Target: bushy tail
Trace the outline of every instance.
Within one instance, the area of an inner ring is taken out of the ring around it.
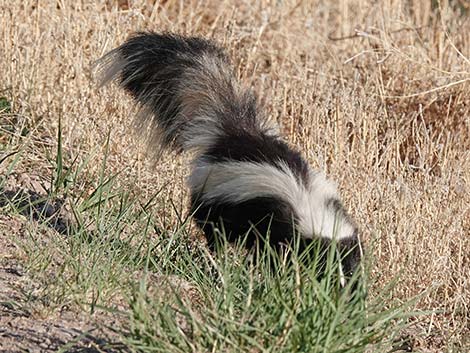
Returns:
[[[235,80],[227,57],[223,51],[211,42],[200,38],[187,38],[172,34],[138,33],[119,47],[106,54],[99,62],[102,70],[102,85],[114,79],[133,96],[139,105],[138,126],[144,131],[148,130],[153,143],[151,148],[167,147],[180,151],[195,149],[202,152],[208,149],[217,139],[222,138],[229,133],[247,133],[267,129],[263,120],[258,117],[256,97],[249,91],[240,88]]]

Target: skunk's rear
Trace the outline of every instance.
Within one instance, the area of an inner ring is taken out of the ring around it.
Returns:
[[[268,234],[271,245],[291,244],[293,239],[299,236],[308,243],[314,238],[328,243],[334,238],[345,256],[342,262],[341,272],[350,273],[356,266],[360,257],[359,241],[356,228],[340,202],[336,187],[320,173],[313,171],[299,153],[288,146],[275,132],[259,112],[255,95],[250,91],[239,86],[232,73],[226,56],[222,50],[211,42],[198,38],[187,38],[170,34],[139,33],[105,56],[101,61],[103,69],[103,84],[115,78],[120,85],[132,95],[141,109],[139,120],[141,126],[148,127],[152,138],[151,148],[169,147],[177,151],[196,150],[196,156],[188,183],[191,190],[192,214],[208,238],[209,244],[213,244],[217,233],[215,229],[223,229],[230,240],[249,234],[247,245],[252,246]]]

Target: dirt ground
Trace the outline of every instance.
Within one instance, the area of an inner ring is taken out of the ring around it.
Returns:
[[[59,351],[76,352],[125,352],[124,346],[117,341],[118,337],[110,328],[117,327],[116,320],[106,313],[98,312],[94,315],[72,311],[65,307],[49,315],[39,312],[34,308],[28,306],[27,301],[36,301],[41,298],[33,298],[37,285],[22,266],[21,256],[16,245],[9,240],[14,237],[21,237],[21,232],[25,232],[25,226],[29,222],[25,216],[10,216],[0,215],[0,352],[55,352]]]

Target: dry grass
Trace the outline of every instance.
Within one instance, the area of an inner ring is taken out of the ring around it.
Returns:
[[[394,296],[405,300],[429,288],[418,307],[438,311],[418,322],[419,345],[423,351],[449,351],[469,346],[470,260],[470,10],[466,1],[417,1],[392,0],[380,2],[354,1],[180,1],[167,0],[115,1],[1,1],[0,5],[0,95],[12,103],[11,113],[1,113],[0,153],[26,147],[27,155],[15,168],[18,183],[27,188],[51,174],[49,160],[55,148],[59,117],[62,121],[64,153],[68,160],[83,160],[95,151],[103,150],[108,133],[110,137],[107,173],[120,171],[119,186],[145,198],[169,183],[161,197],[177,206],[165,208],[169,225],[186,206],[184,158],[165,157],[154,166],[145,159],[144,148],[130,134],[132,102],[113,87],[98,91],[91,72],[92,62],[137,30],[165,30],[212,37],[227,47],[242,80],[259,92],[269,116],[281,123],[287,140],[304,152],[311,163],[326,172],[338,182],[348,206],[363,231],[363,238],[376,258],[374,274],[377,288],[400,274]],[[99,176],[101,162],[87,165],[86,178],[73,187],[72,192],[88,194],[90,181]],[[11,157],[7,157],[0,166],[2,174]]]

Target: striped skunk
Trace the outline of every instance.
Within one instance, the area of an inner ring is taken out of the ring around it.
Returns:
[[[138,122],[144,131],[149,129],[151,146],[159,151],[168,148],[179,152],[194,151],[195,156],[188,182],[191,193],[191,210],[193,217],[204,233],[210,246],[214,245],[219,229],[223,229],[230,242],[248,233],[246,247],[253,247],[267,234],[271,245],[278,250],[299,236],[303,244],[308,244],[315,240],[327,247],[333,239],[343,258],[339,267],[341,284],[345,285],[345,276],[351,275],[361,258],[358,230],[340,202],[336,187],[320,173],[312,170],[299,153],[288,146],[279,136],[276,128],[264,118],[253,93],[236,82],[227,57],[223,50],[212,42],[201,38],[147,32],[136,34],[119,47],[106,54],[99,62],[102,76],[102,85],[114,80],[134,98],[140,108]]]

